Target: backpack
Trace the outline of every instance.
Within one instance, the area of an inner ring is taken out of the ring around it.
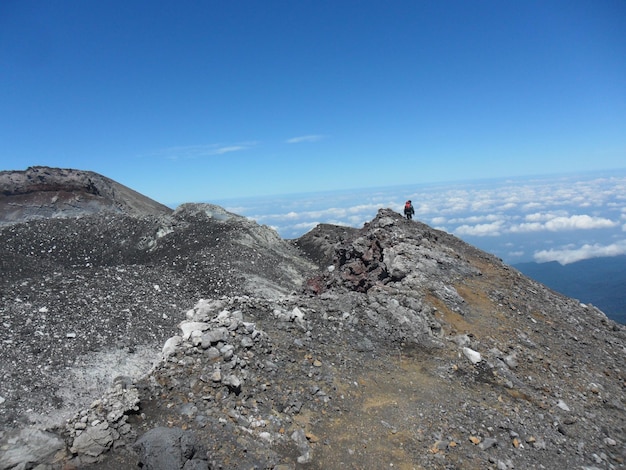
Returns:
[[[412,204],[411,203],[407,201],[405,204],[404,211],[406,213],[410,212],[411,208],[412,208]]]

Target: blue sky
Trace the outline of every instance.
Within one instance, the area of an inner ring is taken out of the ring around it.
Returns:
[[[626,168],[626,4],[623,0],[513,1],[340,1],[53,1],[3,0],[0,6],[0,170],[19,170],[35,164],[97,171],[168,205],[181,202],[404,185],[421,185],[454,181]]]

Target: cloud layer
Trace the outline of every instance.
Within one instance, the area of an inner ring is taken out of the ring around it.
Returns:
[[[541,262],[556,261],[564,264],[592,257],[616,255],[626,253],[626,171],[605,175],[560,176],[483,182],[457,183],[423,186],[404,186],[290,196],[242,201],[235,205],[228,201],[222,202],[228,209],[275,228],[283,238],[296,238],[320,223],[327,223],[358,227],[372,219],[379,208],[391,208],[400,212],[406,199],[413,200],[417,218],[434,227],[456,235],[463,239],[512,263],[534,260]]]
[[[556,261],[563,265],[586,259],[598,257],[608,257],[626,254],[626,239],[609,245],[589,244],[585,244],[580,247],[569,248],[560,249],[542,250],[534,254],[534,258],[538,262]]]

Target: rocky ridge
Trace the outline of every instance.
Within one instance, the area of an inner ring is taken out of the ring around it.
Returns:
[[[626,375],[622,369],[626,352],[626,330],[594,307],[560,295],[527,278],[499,260],[451,236],[385,209],[360,230],[323,224],[294,242],[283,241],[271,230],[211,205],[185,205],[169,216],[141,217],[103,213],[72,219],[31,221],[1,229],[2,357],[0,395],[0,468],[86,468],[207,469],[386,468],[623,468],[625,456]],[[102,364],[109,374],[99,375],[97,364]]]
[[[106,211],[140,216],[151,215],[162,215],[172,213],[171,209],[121,184],[94,172],[71,169],[62,169],[39,166],[35,166],[23,171],[0,171],[0,225],[36,219],[45,219],[53,217],[74,217]]]

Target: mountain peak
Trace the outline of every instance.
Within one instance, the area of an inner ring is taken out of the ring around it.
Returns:
[[[22,171],[0,171],[0,224],[14,223],[34,219],[77,217],[104,211],[137,215],[162,215],[170,213],[171,209],[133,190],[97,173],[89,171],[34,166]]]

